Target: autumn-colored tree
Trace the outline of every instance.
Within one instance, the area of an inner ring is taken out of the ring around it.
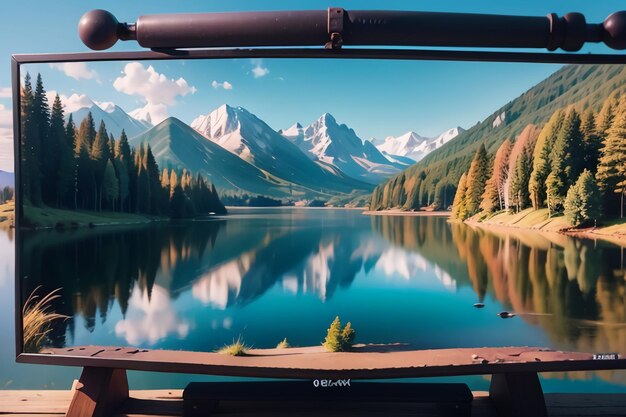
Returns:
[[[561,109],[552,114],[550,119],[540,132],[534,149],[533,158],[533,168],[529,182],[529,192],[533,208],[537,209],[544,206],[547,195],[546,192],[546,182],[551,170],[551,154],[565,115]]]
[[[592,110],[588,109],[581,115],[581,130],[583,145],[582,144],[583,162],[583,169],[588,169],[591,173],[595,173],[597,169],[597,165],[601,155],[600,151],[602,147],[602,139],[598,133],[596,127],[595,116]]]
[[[512,146],[510,141],[507,138],[501,145],[496,152],[493,163],[492,175],[487,181],[480,208],[485,211],[490,213],[504,209],[504,193],[505,183],[509,174],[509,158]]]
[[[551,155],[551,172],[546,181],[548,198],[548,206],[551,215],[562,210],[562,206],[568,189],[575,182],[582,170],[583,165],[582,142],[582,135],[580,129],[580,118],[576,110],[572,108],[567,113],[564,119]]]
[[[457,219],[464,220],[467,216],[467,210],[465,206],[465,197],[467,189],[467,174],[463,173],[460,179],[458,184],[456,193],[453,201],[452,208],[452,218]]]
[[[599,162],[596,176],[600,187],[604,195],[605,210],[606,209],[613,213],[619,213],[620,217],[623,217],[624,199],[626,192],[626,100],[622,100],[616,108],[616,113],[610,128],[607,130],[601,151],[601,157]],[[619,203],[619,210],[617,208]]]
[[[505,204],[506,208],[519,211],[528,207],[530,203],[529,183],[532,169],[534,148],[541,130],[536,126],[529,123],[522,131],[516,139],[511,150],[509,161],[509,174],[505,184],[506,198]]]
[[[467,176],[467,189],[465,193],[465,207],[467,211],[467,217],[472,216],[479,212],[480,205],[485,189],[485,185],[490,175],[489,159],[484,144],[481,144],[477,150],[471,163]]]

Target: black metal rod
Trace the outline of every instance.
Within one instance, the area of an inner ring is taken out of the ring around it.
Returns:
[[[227,13],[171,14],[140,16],[135,24],[119,23],[113,15],[103,10],[94,10],[84,15],[79,24],[79,33],[86,45],[93,49],[106,49],[119,40],[136,40],[142,47],[153,48],[248,47],[269,46],[325,46],[358,45],[467,47],[527,48],[562,49],[566,51],[577,51],[587,42],[603,42],[613,49],[626,49],[626,12],[616,12],[600,24],[588,24],[582,14],[570,13],[561,18],[554,14],[542,17],[424,12],[355,10],[350,12],[337,7],[322,11],[239,12]]]

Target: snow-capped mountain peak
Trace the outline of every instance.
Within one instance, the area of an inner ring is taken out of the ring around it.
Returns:
[[[102,110],[108,113],[112,113],[116,111],[116,108],[119,108],[112,102],[95,102]]]
[[[338,123],[334,116],[329,113],[325,113],[308,126],[303,127],[298,123],[280,132],[285,137],[300,148],[310,158],[336,167],[351,177],[375,183],[403,169],[406,165],[389,161],[369,142],[365,142],[357,135],[355,131],[346,125]]]
[[[77,96],[80,100],[73,99],[74,103],[71,108],[72,111],[65,115],[68,119],[71,113],[74,123],[78,126],[87,115],[91,112],[96,129],[103,120],[108,132],[117,138],[121,133],[123,129],[128,137],[133,137],[146,131],[152,127],[151,123],[144,121],[137,120],[113,102],[97,102],[86,96]]]
[[[414,161],[419,161],[429,153],[453,139],[465,130],[460,127],[456,127],[448,130],[433,138],[424,137],[412,131],[406,133],[397,137],[390,136],[386,138],[384,142],[376,147],[390,160],[395,161],[399,160],[404,161],[408,158]]]

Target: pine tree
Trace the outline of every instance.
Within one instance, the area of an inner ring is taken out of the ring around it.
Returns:
[[[582,148],[583,158],[583,169],[587,169],[593,173],[597,172],[597,165],[600,158],[600,150],[602,147],[602,140],[596,129],[595,116],[592,110],[590,109],[584,112],[581,118],[581,131],[583,144]]]
[[[509,173],[509,158],[511,150],[511,143],[507,138],[495,153],[493,165],[492,174],[486,184],[485,191],[482,198],[481,209],[489,213],[504,209],[504,193],[505,183]]]
[[[60,190],[63,196],[68,189],[59,190],[59,178],[61,163],[61,158],[66,156],[66,147],[64,117],[62,104],[59,95],[56,94],[50,115],[50,122],[43,153],[42,168],[43,175],[42,182],[42,186],[43,199],[47,204],[59,206],[61,197]]]
[[[69,197],[71,198],[71,205],[74,209],[78,208],[78,198],[77,194],[78,188],[78,161],[74,151],[76,145],[77,137],[76,127],[71,113],[66,125],[65,134],[66,146],[68,155],[66,160],[64,160],[64,164],[66,163],[65,169],[67,169],[67,174],[70,179]],[[65,178],[65,174],[61,175]]]
[[[114,203],[119,197],[119,184],[118,180],[113,163],[109,160],[107,160],[103,180],[102,191],[103,197],[108,207],[114,207]]]
[[[38,165],[38,150],[35,142],[36,132],[33,120],[33,104],[34,96],[32,88],[30,73],[26,73],[24,82],[24,86],[21,90],[20,105],[21,136],[20,140],[21,152],[22,183],[24,199],[32,202],[35,185],[40,179],[40,173]]]
[[[569,189],[564,204],[564,211],[565,215],[572,225],[577,227],[590,220],[597,220],[601,215],[601,200],[600,191],[593,175],[589,170],[585,169],[574,184]]]
[[[599,162],[596,176],[601,190],[604,196],[604,207],[612,213],[619,213],[623,218],[624,196],[626,192],[626,101],[622,101],[616,110],[616,114],[610,128],[607,130],[601,151],[601,157]]]
[[[509,162],[509,174],[505,184],[505,208],[519,211],[526,208],[527,203],[530,199],[529,190],[530,171],[532,170],[532,156],[540,131],[536,125],[528,124],[522,131],[515,140],[510,153]],[[523,160],[530,165],[522,168],[520,165]]]
[[[106,167],[110,158],[109,151],[109,136],[104,121],[101,121],[91,149],[90,156],[93,162],[93,168],[95,184],[94,197],[94,210],[101,210],[103,195],[103,184]]]
[[[342,328],[340,320],[338,316],[333,320],[328,330],[326,337],[324,341],[323,345],[328,351],[333,352],[337,352],[341,351],[341,332]]]
[[[169,204],[169,214],[171,218],[181,218],[186,217],[186,197],[181,185],[179,184],[174,187]]]
[[[616,96],[612,96],[605,100],[601,109],[596,118],[596,131],[601,140],[605,140],[608,129],[611,127],[615,114],[616,110],[618,106],[618,101]]]
[[[166,208],[162,206],[165,200],[164,193],[160,185],[160,175],[159,168],[153,155],[150,145],[147,145],[145,152],[145,164],[147,171],[149,187],[150,187],[150,209],[149,213],[154,214],[162,214],[167,212]]]
[[[533,168],[529,182],[529,192],[533,208],[537,209],[543,207],[547,198],[546,183],[547,178],[551,170],[551,154],[557,137],[562,125],[565,114],[562,110],[558,110],[553,114],[548,122],[541,131],[534,149]]]
[[[167,168],[164,168],[161,175],[161,187],[167,189],[169,193],[170,187],[169,172]]]
[[[466,181],[467,181],[467,189],[465,193],[465,205],[468,217],[475,215],[479,210],[482,196],[485,190],[485,184],[490,175],[489,168],[489,161],[484,144],[481,144],[475,154],[470,166]]]
[[[58,207],[66,206],[70,200],[70,196],[74,187],[75,177],[75,166],[73,148],[73,141],[68,143],[68,134],[73,135],[74,126],[71,114],[66,127],[64,123],[64,114],[62,104],[60,98],[57,93],[54,101],[50,121],[50,129],[49,140],[55,150],[49,157],[49,175],[55,184],[51,190],[55,190],[54,195],[54,205]]]
[[[172,196],[175,188],[180,185],[179,183],[178,176],[175,170],[172,169],[172,170],[170,174],[169,185],[169,191],[170,199]]]
[[[582,136],[580,130],[580,119],[577,112],[572,108],[567,114],[564,119],[551,155],[551,175],[547,181],[550,215],[561,210],[564,199],[569,188],[579,176],[583,166],[582,143]]]
[[[452,218],[457,219],[464,220],[467,216],[467,210],[465,206],[465,198],[467,190],[467,174],[463,173],[460,179],[458,184],[456,193],[453,201],[452,210]]]
[[[119,139],[115,144],[114,156],[115,158],[118,175],[120,182],[120,196],[119,203],[121,211],[132,211],[131,206],[130,197],[133,192],[136,185],[136,176],[133,158],[126,133],[123,129]]]
[[[43,162],[46,157],[49,150],[48,136],[50,125],[50,111],[45,90],[43,84],[41,74],[38,74],[32,104],[32,118],[34,134],[32,146],[34,146],[35,162],[37,167],[36,172],[39,174],[37,180],[32,183],[33,188],[31,197],[33,204],[41,204],[43,196],[42,187],[49,187],[47,174],[44,170]]]

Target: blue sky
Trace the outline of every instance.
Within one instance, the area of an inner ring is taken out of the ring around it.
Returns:
[[[430,137],[457,125],[469,127],[556,70],[555,65],[461,63],[436,62],[273,60],[260,61],[244,60],[212,62],[145,62],[139,67],[125,68],[126,63],[93,63],[77,68],[51,68],[48,64],[29,69],[33,72],[41,71],[47,88],[67,96],[85,94],[98,101],[113,101],[128,111],[143,108],[159,114],[159,118],[171,115],[188,122],[200,114],[208,112],[223,103],[245,107],[276,129],[287,127],[297,121],[308,124],[325,112],[330,112],[341,122],[353,127],[364,140],[374,137],[380,140],[389,135],[398,135],[411,130]],[[71,1],[58,2],[39,1],[21,2],[6,2],[3,6],[3,41],[0,45],[0,53],[6,64],[0,68],[0,169],[11,171],[10,102],[7,89],[10,85],[9,56],[14,53],[87,51],[76,34],[77,21],[84,12],[94,8],[107,8],[122,21],[134,21],[138,15],[155,13],[298,9],[324,9],[332,5],[349,9],[393,9],[539,15],[555,12],[561,15],[570,11],[584,12],[590,22],[599,22],[612,12],[624,8],[623,2],[555,1],[512,2],[474,1],[318,1],[198,1],[176,2],[161,0],[139,1]],[[138,50],[138,45],[130,42],[119,42],[112,50]],[[138,85],[140,79],[152,76],[166,79],[153,85]],[[611,52],[600,46],[591,46],[584,51]]]

